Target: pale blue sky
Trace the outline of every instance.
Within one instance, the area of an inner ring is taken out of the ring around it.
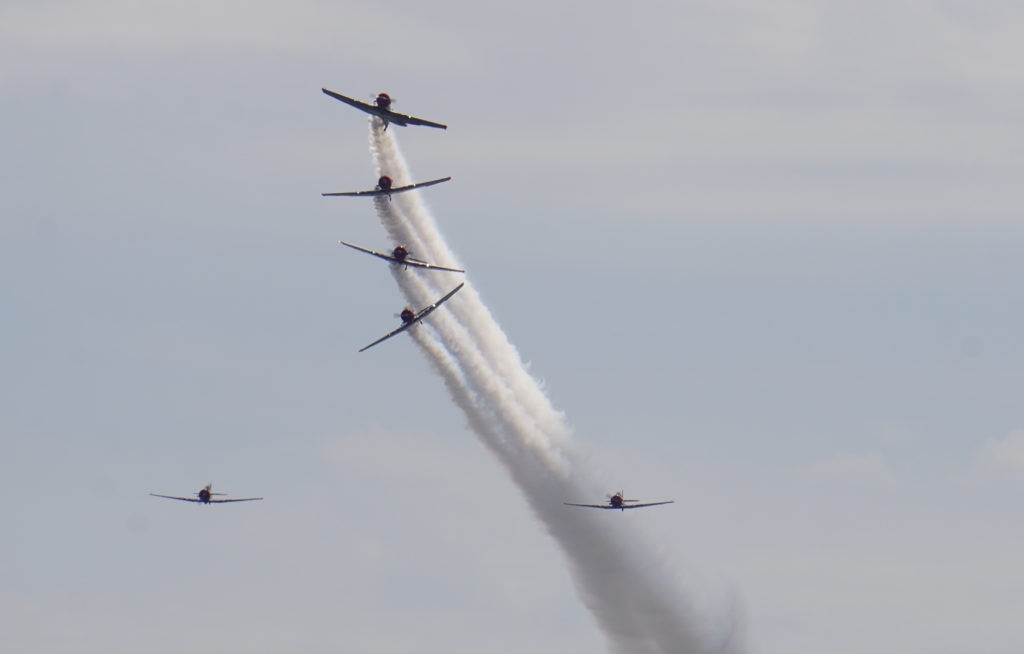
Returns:
[[[356,349],[391,328],[403,302],[385,268],[336,244],[339,238],[379,249],[388,245],[368,201],[319,197],[318,193],[373,184],[365,118],[319,93],[322,85],[359,98],[388,90],[401,110],[451,125],[447,132],[409,128],[397,135],[418,178],[455,177],[425,196],[474,284],[568,420],[611,490],[677,503],[661,510],[611,516],[611,525],[657,539],[672,565],[718,580],[743,606],[753,653],[1021,651],[1024,463],[1021,175],[1023,8],[1001,1],[842,2],[715,0],[598,7],[591,3],[436,3],[10,2],[0,7],[0,180],[0,430],[4,533],[0,554],[0,650],[29,653],[98,652],[595,652],[605,640],[577,599],[560,555],[406,337],[357,356]],[[260,504],[199,508],[150,498],[146,492],[189,493],[210,482],[225,493],[266,496]]]

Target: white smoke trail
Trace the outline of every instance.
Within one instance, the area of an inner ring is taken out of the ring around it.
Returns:
[[[596,486],[577,462],[563,414],[555,410],[473,288],[468,283],[457,296],[410,333],[467,417],[468,425],[498,457],[526,497],[531,508],[564,551],[580,596],[595,616],[614,654],[673,654],[739,653],[732,624],[722,628],[706,609],[684,594],[672,571],[640,534],[608,529],[605,512],[566,509],[563,499],[591,496]],[[375,207],[389,237],[413,250],[416,256],[442,265],[458,265],[417,191],[377,199]],[[450,275],[396,267],[393,275],[412,307],[424,307],[454,286]],[[392,176],[396,186],[413,182],[391,131],[383,131],[378,120],[370,119],[371,152],[381,174]]]
[[[564,417],[553,408],[535,380],[528,373],[519,355],[472,287],[468,285],[459,295],[472,296],[470,303],[475,310],[457,312],[461,321],[485,347],[480,348],[485,357],[491,355],[499,360],[513,362],[508,368],[509,381],[517,395],[532,406],[535,413],[544,417],[546,424],[563,426],[548,435],[555,443],[564,444],[569,441],[569,430],[564,428]],[[418,192],[393,195],[397,207],[378,205],[378,210],[393,209],[389,214],[380,213],[381,220],[390,235],[399,242],[414,243],[430,261],[456,267],[461,266],[436,227]],[[371,123],[371,151],[382,174],[394,173],[401,184],[413,183],[408,168],[393,137],[387,132],[375,132]],[[444,292],[444,278],[439,275],[429,275],[436,292]],[[403,241],[401,236],[406,236],[411,240]]]

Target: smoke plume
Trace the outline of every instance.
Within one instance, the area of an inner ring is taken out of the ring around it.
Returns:
[[[497,457],[522,492],[534,514],[563,551],[580,598],[594,615],[612,654],[738,654],[741,650],[734,618],[697,601],[704,596],[680,581],[680,575],[641,533],[610,529],[605,511],[568,508],[562,501],[603,497],[575,450],[564,415],[554,408],[469,281],[461,292],[409,332],[484,445]],[[460,267],[417,191],[374,198],[377,213],[391,241],[407,247],[418,258],[444,266]],[[418,309],[435,301],[458,283],[451,274],[394,266],[392,274],[410,306]],[[389,175],[397,187],[413,182],[391,130],[384,131],[379,119],[370,119],[370,150],[379,175]]]

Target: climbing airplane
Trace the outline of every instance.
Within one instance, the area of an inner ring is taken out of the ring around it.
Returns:
[[[150,493],[151,496],[190,502],[207,504],[214,503],[222,503],[260,500],[262,501],[263,497],[227,499],[212,499],[212,496],[225,494],[221,493],[215,493],[211,491],[212,484],[209,484],[196,493],[197,498],[172,496]]]
[[[391,254],[382,253],[355,245],[344,241],[340,241],[342,244],[359,251],[367,253],[391,262],[397,264],[417,267],[425,269],[464,273],[466,270],[445,267],[432,264],[409,256],[409,252],[407,248],[403,246],[398,246],[393,249]]]
[[[622,490],[612,495],[608,495],[608,504],[579,504],[564,502],[565,505],[583,507],[605,509],[614,509],[625,510],[672,503],[675,501],[664,501],[649,503],[633,504],[640,501],[635,499],[624,499]]]
[[[386,93],[379,93],[376,97],[373,105],[342,95],[322,87],[323,93],[381,119],[384,123],[385,130],[390,122],[401,126],[416,125],[447,129],[446,125],[395,112],[390,109],[392,98]]]
[[[347,196],[350,197],[373,197],[386,195],[390,198],[393,193],[399,193],[442,183],[451,180],[451,176],[433,180],[411,184],[399,187],[393,187],[393,180],[388,176],[382,176],[374,189],[359,191],[322,193],[321,195],[325,197]]]
[[[393,331],[357,351],[362,352],[410,328],[419,322],[449,299],[463,287],[465,283],[461,283],[447,294],[434,303],[417,312],[413,312],[410,308],[404,308],[400,315],[403,325]]]

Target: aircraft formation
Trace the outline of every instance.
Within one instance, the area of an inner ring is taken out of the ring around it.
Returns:
[[[446,125],[395,112],[391,108],[392,98],[386,93],[378,93],[373,105],[354,99],[324,88],[322,93],[382,120],[385,130],[390,123],[402,126],[417,125],[446,129]],[[409,248],[400,244],[393,247],[390,254],[377,251],[341,240],[343,245],[390,262],[394,265],[406,268],[412,267],[423,270],[453,273],[466,273],[461,269],[435,264],[410,256]],[[323,193],[323,197],[376,197],[387,196],[390,201],[392,194],[406,192],[439,184],[450,180],[451,176],[395,187],[390,176],[385,174],[380,176],[374,189],[367,190]],[[418,310],[406,306],[399,315],[402,325],[358,350],[363,352],[397,335],[414,327],[463,288],[464,283],[460,283],[434,303]]]
[[[446,129],[446,125],[394,112],[391,108],[392,98],[388,93],[379,93],[372,105],[323,88],[323,93],[344,103],[380,119],[385,130],[390,123],[402,126],[417,125]],[[397,244],[390,254],[379,252],[350,243],[341,241],[343,245],[388,261],[394,265],[411,266],[426,270],[461,273],[465,270],[437,265],[411,257],[407,247]],[[383,175],[378,180],[377,186],[373,190],[323,193],[322,196],[374,197],[387,195],[390,201],[391,194],[409,191],[450,181],[451,176],[394,188],[391,176]],[[400,315],[403,325],[359,350],[362,352],[412,327],[425,318],[453,296],[464,286],[463,282],[432,304],[418,311],[406,307]],[[673,501],[642,503],[634,499],[625,499],[622,491],[608,496],[608,504],[589,504],[563,503],[569,506],[604,509],[616,509],[623,510],[669,504]]]
[[[391,110],[392,98],[388,93],[379,93],[372,104],[351,98],[322,87],[322,93],[377,118],[382,122],[384,131],[391,124],[402,126],[417,125],[447,130],[446,125],[399,113]],[[377,251],[341,240],[342,245],[387,261],[392,265],[434,272],[465,273],[462,269],[435,264],[410,256],[411,252],[406,246],[399,244],[394,246],[389,253]],[[431,304],[418,310],[407,307],[398,314],[402,322],[400,326],[358,350],[363,352],[395,336],[413,328],[457,294],[465,286],[464,281]],[[390,175],[384,174],[378,178],[376,187],[367,190],[321,193],[325,197],[378,197],[387,196],[390,201],[392,195],[440,184],[451,180],[451,176],[395,187]],[[641,503],[635,499],[625,499],[623,491],[607,495],[608,501],[604,504],[563,503],[568,506],[603,509],[616,509],[623,510],[670,504],[672,500],[647,503]],[[212,485],[207,485],[193,497],[173,496],[150,493],[152,496],[189,502],[206,504],[260,500],[264,498],[211,499],[214,495],[224,495],[211,492]]]

